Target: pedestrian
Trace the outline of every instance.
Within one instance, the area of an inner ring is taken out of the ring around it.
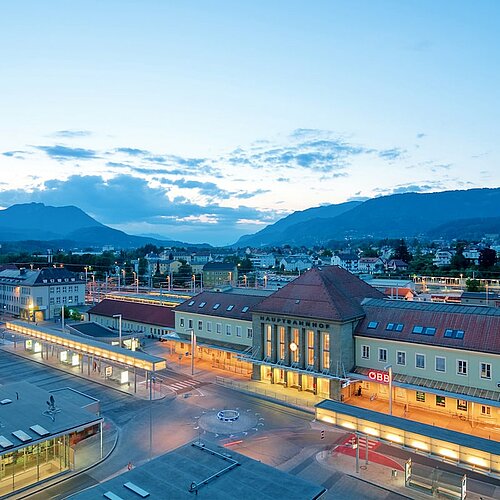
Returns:
[[[362,393],[362,389],[361,385],[359,386],[358,387],[357,392],[357,396],[360,397]]]
[[[132,463],[133,462],[129,461],[127,467],[127,469],[130,471],[131,470],[133,466],[132,467]]]

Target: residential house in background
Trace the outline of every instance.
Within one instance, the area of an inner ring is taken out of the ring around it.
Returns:
[[[442,267],[451,265],[451,260],[454,254],[454,252],[450,249],[441,249],[437,251],[436,252],[433,260],[433,264],[438,267]]]
[[[214,262],[208,262],[203,267],[203,286],[206,288],[223,286],[227,285],[231,285],[238,282],[238,268],[234,263]]]
[[[354,274],[358,273],[359,262],[359,258],[357,254],[353,253],[340,253],[337,255],[333,255],[331,259],[331,265],[336,265],[341,267]]]
[[[358,272],[361,274],[379,274],[383,273],[385,267],[385,263],[383,259],[379,257],[360,257],[358,265]]]
[[[253,265],[254,269],[267,269],[275,266],[276,260],[274,254],[270,253],[263,254],[259,254],[253,253],[249,258]]]
[[[303,271],[310,269],[313,265],[313,262],[310,256],[306,254],[297,254],[293,255],[289,255],[282,258],[279,262],[279,266],[282,267],[286,271],[292,272]]]
[[[408,263],[404,262],[403,260],[397,259],[391,259],[385,263],[385,268],[387,272],[402,273],[407,271],[408,269]]]

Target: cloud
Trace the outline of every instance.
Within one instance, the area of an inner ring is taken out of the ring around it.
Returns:
[[[392,161],[401,158],[405,152],[405,151],[399,148],[391,148],[393,149],[389,149],[378,151],[378,156],[383,159]]]
[[[189,236],[190,241],[200,241],[200,235],[215,243],[218,237],[220,242],[235,239],[244,232],[239,221],[244,220],[257,220],[266,223],[276,220],[277,212],[272,210],[267,211],[245,206],[225,207],[215,202],[204,205],[194,203],[186,196],[171,197],[168,186],[153,187],[148,184],[147,180],[129,175],[121,174],[106,180],[100,175],[83,176],[74,175],[65,180],[55,179],[46,180],[39,188],[34,188],[29,192],[23,189],[0,191],[0,206],[9,206],[15,203],[40,202],[56,206],[75,205],[96,218],[99,222],[130,231],[130,227],[136,228],[136,232],[144,232],[144,227],[177,239],[181,236]],[[212,193],[215,197],[220,191],[215,184],[182,180],[178,185],[184,189],[201,189]],[[206,225],[208,219],[213,230],[212,234],[208,232]]]
[[[78,148],[73,148],[65,146],[59,145],[53,146],[36,146],[36,148],[46,153],[50,157],[59,160],[82,159],[92,159],[97,157],[96,151],[88,149]]]
[[[87,137],[93,134],[91,132],[87,130],[59,130],[50,135],[53,137],[64,138],[70,138]]]
[[[31,153],[27,151],[23,151],[17,150],[19,151],[7,151],[2,153],[3,156],[10,157],[18,159],[23,159],[25,158],[25,154],[26,155],[32,154]]]
[[[421,139],[427,136],[427,134],[423,133],[418,133],[416,136],[417,139]]]
[[[145,150],[133,148],[123,147],[119,147],[121,148],[116,148],[116,152],[120,153],[124,153],[133,156],[143,156],[151,154],[150,152]]]
[[[440,181],[431,181],[427,180],[417,184],[415,183],[404,184],[398,185],[392,188],[377,188],[373,191],[384,196],[396,194],[413,193],[420,193],[446,189],[446,186]]]

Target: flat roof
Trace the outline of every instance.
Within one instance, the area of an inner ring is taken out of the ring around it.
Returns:
[[[151,355],[140,351],[133,351],[104,343],[99,341],[62,332],[20,321],[9,321],[4,324],[7,329],[32,337],[65,347],[69,349],[87,354],[92,354],[105,359],[122,363],[128,366],[134,366],[151,371],[164,369],[166,366],[166,360],[160,357]]]
[[[27,445],[53,437],[89,427],[102,421],[102,418],[76,404],[62,392],[58,393],[53,393],[26,382],[16,382],[0,387],[0,415],[1,419],[0,436],[0,454],[8,453]],[[48,409],[47,401],[51,398],[51,394],[54,398],[56,411],[53,415],[54,420],[46,413]]]
[[[198,484],[200,497],[216,500],[240,499],[253,500],[285,498],[289,500],[301,500],[316,499],[326,491],[324,487],[319,486],[255,460],[207,441],[203,441],[201,446],[196,442],[187,444],[109,480],[69,497],[73,500],[103,499],[105,493],[112,493],[106,498],[114,498],[113,494],[124,500],[136,500],[141,497],[132,490],[138,488],[149,494],[148,499],[182,498],[195,499],[196,491],[189,491],[193,483]],[[231,465],[235,466],[204,484],[199,484]]]
[[[500,444],[496,441],[481,438],[470,434],[466,434],[435,426],[430,425],[408,419],[397,417],[350,405],[330,400],[324,400],[314,406],[317,408],[336,412],[380,424],[400,429],[404,431],[421,435],[455,444],[469,448],[483,451],[496,455],[500,455]]]

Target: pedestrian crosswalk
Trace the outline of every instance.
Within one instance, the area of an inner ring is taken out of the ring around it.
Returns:
[[[177,393],[181,393],[189,391],[201,385],[202,384],[198,381],[190,379],[185,379],[187,380],[177,381],[172,383],[166,384],[166,387],[171,389],[172,390]]]

